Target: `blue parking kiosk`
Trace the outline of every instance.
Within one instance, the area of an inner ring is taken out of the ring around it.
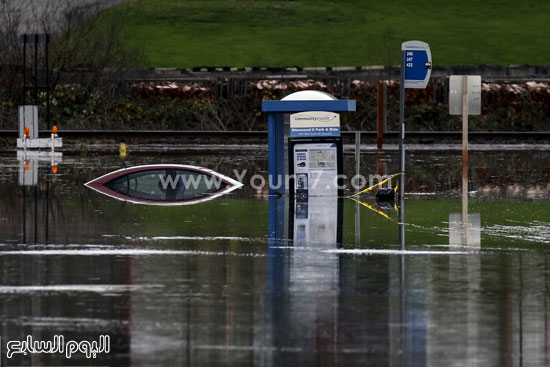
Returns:
[[[340,139],[340,127],[339,116],[334,112],[350,112],[356,110],[356,100],[339,100],[327,93],[313,90],[307,90],[291,94],[281,100],[268,100],[262,102],[262,111],[268,113],[268,176],[269,195],[283,195],[288,194],[285,179],[289,173],[299,175],[299,171],[309,168],[304,166],[307,162],[295,162],[297,166],[292,163],[292,152],[285,158],[285,150],[289,149],[288,142],[300,143],[301,140],[320,144],[324,142],[328,143],[336,139]],[[314,164],[324,164],[318,162]],[[294,170],[296,166],[298,171]]]
[[[278,289],[285,284],[288,276],[288,260],[280,246],[287,245],[288,232],[292,226],[288,224],[289,212],[295,205],[294,216],[300,221],[307,221],[309,202],[313,196],[331,197],[322,209],[332,212],[337,216],[337,204],[333,211],[332,204],[338,203],[335,196],[339,196],[340,191],[333,187],[338,174],[342,169],[342,143],[340,135],[340,122],[338,112],[350,112],[356,110],[356,102],[352,100],[338,100],[331,95],[320,91],[301,91],[289,95],[281,100],[262,101],[262,111],[268,113],[268,132],[269,210],[268,239],[269,257],[268,268],[269,288],[276,294]],[[312,184],[310,174],[324,181],[317,185]],[[296,198],[291,204],[285,194],[293,194]],[[295,176],[295,180],[287,179],[291,175]]]

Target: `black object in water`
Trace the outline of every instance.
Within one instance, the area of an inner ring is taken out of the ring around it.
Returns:
[[[375,199],[376,197],[376,202],[379,207],[383,209],[389,209],[394,208],[395,204],[395,192],[393,189],[389,188],[384,188],[386,189],[380,189],[376,194]]]

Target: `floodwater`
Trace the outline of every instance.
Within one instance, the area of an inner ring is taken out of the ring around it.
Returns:
[[[175,163],[201,165],[234,178],[233,169],[247,170],[243,188],[222,197],[196,205],[164,207],[124,203],[84,187],[85,182],[121,167],[118,155],[66,156],[56,162],[54,174],[49,160],[28,164],[12,155],[0,156],[0,288],[1,366],[223,366],[541,366],[550,364],[550,172],[548,152],[470,153],[469,194],[466,214],[461,194],[461,156],[427,152],[407,154],[407,191],[404,206],[405,223],[400,225],[394,208],[379,212],[373,193],[360,197],[364,205],[348,199],[311,199],[306,207],[289,199],[268,198],[266,190],[252,188],[248,181],[255,172],[267,176],[266,156],[235,156],[231,154],[188,156],[150,154],[127,157],[128,164]],[[14,343],[8,359],[8,342],[26,340],[29,336],[35,341],[53,341],[55,336],[63,336],[65,342],[96,341],[107,335],[110,347],[89,358],[77,351],[68,359],[60,351],[21,354]],[[398,167],[397,154],[363,154],[361,173],[395,173]],[[344,158],[348,170],[355,166],[352,156]]]

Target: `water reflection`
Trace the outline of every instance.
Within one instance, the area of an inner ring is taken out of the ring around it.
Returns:
[[[462,219],[461,200],[451,194],[432,197],[408,195],[399,213],[385,211],[392,221],[351,200],[314,200],[293,202],[283,198],[256,199],[255,193],[239,191],[197,206],[167,207],[128,205],[96,194],[81,185],[104,171],[108,156],[89,161],[68,157],[61,164],[63,174],[53,175],[49,166],[39,166],[37,185],[19,187],[17,160],[4,163],[0,183],[0,297],[3,354],[7,340],[20,340],[31,334],[35,340],[51,340],[57,333],[76,340],[98,340],[99,335],[111,335],[112,353],[90,362],[82,357],[70,361],[72,365],[150,366],[155,365],[211,366],[344,365],[440,366],[445,365],[547,365],[550,360],[549,344],[550,262],[543,230],[550,222],[547,201],[506,200],[490,201],[470,196],[468,219],[469,227],[474,223],[469,212],[478,213],[484,224],[475,235],[466,236],[468,247],[462,248],[461,222],[455,234],[449,215],[455,212]],[[2,354],[2,365],[65,365],[68,361],[58,356],[43,355],[9,360]],[[539,237],[527,237],[509,229],[507,237],[486,229],[503,226],[536,230]],[[374,195],[363,201],[376,209]],[[419,180],[412,169],[406,180]],[[143,158],[143,165],[158,158]],[[193,163],[206,163],[198,156]],[[524,178],[518,165],[516,174]]]
[[[62,152],[47,151],[17,150],[17,159],[19,163],[19,186],[33,186],[38,184],[38,169],[39,163],[49,163],[51,170],[54,174],[57,173],[57,167],[62,161]]]
[[[404,252],[397,256],[370,256],[362,260],[334,250],[342,247],[340,232],[343,225],[342,211],[337,208],[344,206],[344,199],[317,197],[313,198],[297,198],[289,203],[284,199],[270,198],[270,237],[269,276],[271,295],[270,310],[273,314],[273,322],[285,326],[278,330],[272,327],[277,334],[276,343],[285,345],[289,335],[301,335],[299,338],[289,340],[302,351],[305,362],[312,361],[305,351],[311,351],[332,364],[363,364],[373,360],[380,364],[396,366],[424,366],[426,359],[426,300],[414,290],[415,274],[407,276]],[[399,233],[400,240],[404,241],[404,222],[395,223],[394,231]],[[353,307],[347,302],[357,297],[362,307]],[[288,237],[284,234],[285,216],[289,216]],[[292,359],[275,359],[281,365],[292,363]],[[380,214],[380,210],[367,206],[371,210]],[[405,243],[401,241],[400,248],[405,251]],[[367,330],[371,335],[370,339],[363,333]],[[376,288],[375,295],[370,291],[370,287]],[[375,284],[386,284],[381,289]],[[366,204],[356,200],[358,204]]]
[[[269,283],[268,323],[271,336],[267,341],[282,352],[271,354],[269,365],[307,365],[323,363],[331,365],[361,365],[373,359],[382,363],[389,361],[388,346],[387,289],[375,294],[369,291],[370,287],[387,282],[387,275],[368,271],[373,266],[385,266],[387,259],[363,259],[361,266],[353,257],[344,256],[331,251],[342,247],[343,217],[344,198],[316,197],[289,199],[271,197],[270,202],[270,214],[268,279]],[[368,329],[371,337],[364,333]]]

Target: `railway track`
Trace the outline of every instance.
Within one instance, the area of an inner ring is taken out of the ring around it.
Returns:
[[[161,152],[167,154],[191,153],[196,154],[218,154],[223,151],[229,153],[246,152],[267,152],[267,131],[208,131],[110,130],[69,130],[59,132],[59,136],[63,138],[63,146],[60,150],[66,154],[97,153],[107,153],[118,152],[120,143],[126,143],[134,154],[139,153]],[[475,151],[550,151],[550,132],[471,132],[469,136],[470,150]],[[407,149],[413,151],[461,151],[461,132],[406,132]],[[18,131],[0,130],[0,153],[10,153],[16,150],[15,141]],[[377,136],[375,131],[363,131],[361,135],[362,151],[377,151]],[[393,131],[384,134],[383,147],[385,151],[397,151],[399,134]],[[355,131],[346,131],[341,133],[346,154],[355,150]],[[49,131],[40,131],[40,137],[49,137]]]
[[[155,130],[68,130],[59,132],[59,136],[68,139],[113,139],[117,140],[132,139],[169,139],[173,140],[204,139],[221,139],[220,144],[225,142],[232,143],[231,139],[249,139],[267,140],[267,131],[189,131],[171,130],[167,131]],[[508,141],[512,142],[545,141],[550,141],[550,131],[544,132],[469,132],[470,141],[478,140],[486,143]],[[423,142],[460,141],[462,136],[462,132],[448,131],[436,132],[406,132],[407,141]],[[15,130],[0,130],[0,138],[16,138],[19,132]],[[375,139],[377,135],[375,131],[362,131],[361,138],[366,140]],[[397,131],[391,131],[384,134],[384,140],[392,141],[397,139],[399,134]],[[346,140],[355,139],[355,131],[343,131],[340,135]],[[49,137],[49,131],[41,130],[40,137]]]

